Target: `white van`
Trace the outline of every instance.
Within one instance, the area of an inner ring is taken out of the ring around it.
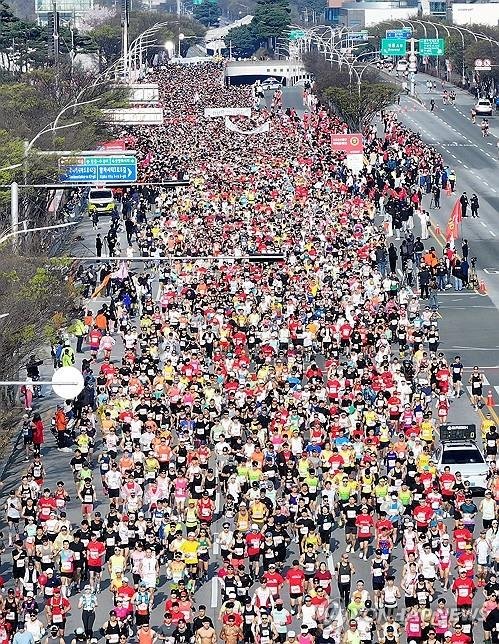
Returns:
[[[396,71],[405,73],[408,69],[409,68],[409,64],[408,60],[404,59],[401,59],[397,61],[396,67]]]
[[[95,187],[90,189],[88,196],[88,211],[91,216],[94,211],[99,215],[112,214],[116,206],[116,205],[113,193],[111,189],[106,187],[99,188]]]

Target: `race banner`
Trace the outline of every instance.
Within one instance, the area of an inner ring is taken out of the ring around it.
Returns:
[[[259,134],[264,133],[269,131],[270,127],[270,122],[268,121],[257,127],[251,130],[244,130],[234,123],[227,117],[226,117],[225,121],[225,125],[227,130],[241,134],[248,135]]]
[[[460,237],[460,233],[462,218],[462,208],[459,198],[455,203],[453,209],[450,214],[446,229],[445,237],[447,242],[452,242]]]
[[[250,118],[252,109],[249,107],[245,108],[204,108],[204,117],[208,118],[213,117],[242,116]]]

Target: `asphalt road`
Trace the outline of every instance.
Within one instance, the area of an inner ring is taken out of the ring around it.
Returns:
[[[471,364],[473,360],[466,359],[481,354],[477,351],[467,355],[462,347],[479,342],[485,349],[494,337],[494,342],[499,345],[497,331],[499,318],[491,317],[499,314],[491,300],[472,293],[455,294],[451,292],[442,296],[441,301],[442,320],[440,321],[444,348],[451,351],[460,346],[466,364]],[[54,489],[57,479],[65,480],[72,499],[67,508],[68,515],[73,524],[78,524],[81,519],[80,506],[75,500],[75,493],[69,462],[71,454],[57,452],[47,424],[46,443],[43,449],[43,456],[47,472],[46,486]],[[70,247],[75,254],[93,255],[95,235],[88,218],[84,220],[75,233],[78,237]],[[208,612],[216,622],[220,603],[220,598],[216,581],[210,580],[196,593],[196,604],[206,604]],[[2,490],[4,498],[10,488],[17,485],[26,466],[21,450],[16,450],[3,480],[4,485]],[[466,398],[462,397],[451,405],[449,422],[479,422],[479,418],[471,408]],[[96,628],[103,624],[112,606],[112,598],[105,580],[99,599]],[[161,623],[164,601],[169,590],[163,575],[152,617],[152,625]],[[370,564],[353,555],[352,560],[357,570],[353,580],[364,579],[369,590],[371,589],[370,574]],[[292,88],[284,90],[284,106],[302,109],[301,88]],[[337,528],[333,533],[335,540],[332,558],[327,561],[331,568],[344,548],[343,530]],[[68,621],[67,634],[81,624],[76,598],[72,597],[73,608]],[[54,408],[56,400],[48,397],[41,405],[42,411]],[[403,562],[399,554],[393,561],[393,568],[400,573]],[[421,110],[421,118],[428,128],[433,116]],[[288,560],[294,558],[296,547],[293,543],[289,550]],[[108,503],[104,499],[97,509],[105,513]],[[90,303],[94,311],[99,307],[103,300],[98,300]],[[6,554],[1,572],[6,575],[8,568]],[[220,518],[214,525],[215,533],[220,529]],[[487,360],[492,355],[488,349],[482,357]],[[107,227],[101,226],[101,234],[107,233]],[[46,366],[46,374],[50,375],[50,362]],[[118,343],[114,354],[119,355],[120,347]],[[448,603],[453,605],[452,599],[447,592]],[[409,102],[403,101],[401,105],[402,110]],[[400,118],[404,119],[409,112],[402,113]],[[481,242],[470,236],[474,244]],[[100,477],[97,472],[95,478],[97,484]],[[126,248],[122,234],[122,248]],[[458,180],[465,182],[465,175]],[[438,133],[438,125],[432,129]]]
[[[442,320],[440,324],[443,338],[442,350],[461,354],[466,365],[477,364],[486,368],[485,372],[498,400],[499,372],[499,337],[497,333],[499,326],[499,233],[497,225],[497,213],[499,209],[499,162],[496,157],[496,135],[483,139],[479,125],[472,125],[469,113],[474,99],[465,92],[458,90],[455,106],[443,105],[440,93],[426,93],[425,76],[419,74],[416,89],[420,101],[407,97],[402,97],[399,106],[394,107],[401,122],[421,134],[422,138],[441,152],[449,168],[454,169],[457,175],[456,192],[450,197],[442,193],[440,210],[430,209],[430,196],[425,195],[423,205],[430,212],[433,224],[434,241],[440,248],[445,241],[443,237],[450,212],[456,200],[465,190],[469,198],[475,192],[480,202],[479,218],[474,219],[470,217],[463,219],[461,237],[469,240],[470,256],[477,256],[478,278],[486,284],[487,296],[467,291],[456,293],[452,290],[440,295]],[[492,131],[499,133],[499,115],[488,120],[493,124]],[[431,99],[435,100],[436,108],[432,113],[429,108]],[[460,239],[455,245],[460,249]]]

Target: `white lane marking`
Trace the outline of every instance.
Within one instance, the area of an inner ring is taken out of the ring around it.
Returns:
[[[495,188],[491,188],[491,189],[495,194],[497,192]]]
[[[483,227],[486,227],[486,224],[482,221],[480,222]]]
[[[493,231],[489,229],[488,233],[489,232],[493,237],[496,237],[496,235]]]
[[[218,604],[218,577],[215,576],[211,581],[211,608],[217,608]]]
[[[463,163],[463,167],[467,169],[468,169],[468,168],[467,164]]]

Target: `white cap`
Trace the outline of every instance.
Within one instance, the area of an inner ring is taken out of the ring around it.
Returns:
[[[251,530],[258,530],[258,525],[256,524],[252,524],[251,526]]]
[[[291,630],[292,631],[288,631],[288,634],[287,632],[288,637],[296,637],[296,635],[295,631]]]

